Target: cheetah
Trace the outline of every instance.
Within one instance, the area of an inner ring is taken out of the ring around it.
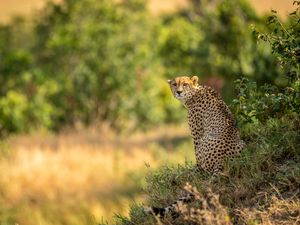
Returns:
[[[198,76],[190,77],[182,76],[168,81],[169,84],[174,97],[181,101],[188,111],[188,122],[192,138],[193,138],[197,165],[198,168],[209,172],[218,172],[222,170],[223,166],[223,162],[225,158],[232,158],[240,154],[240,152],[243,146],[243,141],[241,141],[234,119],[228,107],[224,102],[219,94],[210,87],[204,86],[198,84]]]
[[[233,117],[228,107],[224,102],[219,94],[215,90],[210,87],[198,84],[198,76],[188,77],[183,75],[172,80],[168,80],[169,85],[174,97],[182,102],[188,112],[188,122],[191,134],[193,139],[196,158],[197,168],[214,174],[223,170],[223,163],[226,158],[233,158],[239,155],[245,143],[241,139]],[[149,207],[146,211],[162,216],[167,213],[175,209],[180,202],[185,203],[190,202],[194,197],[190,195],[181,198],[173,204],[165,208]]]

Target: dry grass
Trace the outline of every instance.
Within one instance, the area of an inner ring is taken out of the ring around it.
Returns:
[[[22,15],[29,16],[34,11],[40,9],[44,6],[47,1],[45,0],[9,0],[11,1],[4,0],[0,0],[0,7],[1,11],[0,16],[0,22],[5,23],[9,21],[12,16],[18,15]],[[280,16],[286,16],[287,12],[289,12],[293,9],[292,4],[293,0],[248,0],[254,6],[258,13],[262,14],[263,13],[268,12],[272,9],[276,9]],[[163,13],[167,13],[175,11],[181,8],[187,7],[189,1],[185,0],[149,0],[149,8],[153,15],[158,15]],[[62,0],[51,0],[56,2],[60,2]]]
[[[164,217],[160,217],[156,216],[153,212],[149,214],[154,217],[157,225],[168,224],[173,224],[171,219],[175,219],[175,224],[184,224],[195,225],[199,224],[204,225],[228,225],[232,224],[228,212],[228,208],[222,205],[219,200],[219,196],[213,192],[209,187],[205,196],[198,191],[196,187],[194,187],[187,182],[183,188],[186,196],[188,192],[192,197],[192,205],[188,203],[178,202],[175,208],[173,213],[168,214]]]
[[[165,163],[176,162],[181,162],[193,152],[183,153],[175,150],[173,142],[185,137],[188,131],[184,128],[176,129],[172,128],[153,131],[146,134],[140,133],[130,135],[132,136],[114,134],[103,127],[100,132],[92,129],[79,131],[65,132],[56,136],[48,134],[38,134],[27,136],[18,136],[8,140],[9,152],[0,159],[0,173],[6,175],[0,177],[0,204],[4,204],[4,210],[9,214],[10,209],[20,211],[10,216],[19,224],[34,224],[35,220],[42,224],[53,224],[53,219],[56,224],[73,221],[84,223],[85,219],[75,218],[69,219],[63,218],[67,215],[76,217],[78,212],[87,212],[87,216],[95,216],[98,221],[102,218],[110,220],[115,213],[126,214],[131,203],[135,200],[141,201],[143,197],[141,190],[145,175],[149,170],[147,165],[151,165],[151,169]],[[65,208],[65,215],[59,215],[61,205]],[[29,218],[25,212],[33,214]],[[52,218],[56,214],[56,220]],[[0,225],[2,223],[0,214]]]
[[[277,189],[274,189],[274,194],[270,196],[265,192],[259,194],[265,198],[266,205],[260,206],[254,205],[250,207],[242,207],[234,211],[238,214],[241,220],[237,224],[266,225],[296,225],[300,224],[300,200],[295,196],[288,198],[283,198],[280,194]],[[209,225],[213,224],[218,225],[227,225],[236,224],[232,222],[229,208],[221,204],[218,194],[214,193],[210,188],[206,188],[206,194],[204,195],[198,191],[196,187],[194,187],[188,183],[184,186],[185,191],[193,196],[193,204],[186,204],[182,203],[178,204],[175,210],[181,218],[172,217],[176,224],[186,224],[195,225],[199,224],[204,225]],[[161,218],[154,216],[156,225],[167,224],[173,224],[169,214],[166,218]]]
[[[151,13],[155,15],[159,15],[164,13],[168,13],[176,11],[181,8],[186,8],[188,5],[188,1],[184,0],[150,0],[149,2],[149,6],[148,6]]]
[[[295,225],[300,224],[300,200],[297,198],[293,198],[287,199],[279,198],[274,195],[268,201],[270,202],[270,206],[266,209],[249,208],[243,209],[240,213],[243,219],[245,224],[256,224],[271,225],[275,224],[286,225]]]
[[[45,4],[48,1],[46,0],[0,0],[0,22],[1,22],[5,23],[9,21],[11,17],[18,15],[23,15],[27,16],[31,15],[33,11],[41,9]],[[62,0],[51,0],[51,1],[55,2],[59,2]]]
[[[218,194],[213,193],[211,189],[208,189],[206,196],[204,196],[198,192],[197,188],[192,186],[187,183],[184,188],[188,192],[195,196],[195,200],[198,206],[198,208],[192,207],[188,210],[187,206],[182,205],[178,210],[183,216],[184,220],[190,223],[209,225],[213,224],[218,225],[227,225],[231,224],[229,215],[228,214],[228,209],[220,203]]]
[[[249,1],[255,8],[258,13],[261,14],[268,12],[270,12],[271,9],[277,10],[279,15],[282,17],[283,17],[287,16],[289,12],[290,12],[294,9],[293,4],[293,0],[249,0]]]

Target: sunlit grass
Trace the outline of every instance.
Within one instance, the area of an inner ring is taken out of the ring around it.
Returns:
[[[4,175],[0,177],[0,224],[9,224],[13,223],[24,224],[90,224],[94,221],[108,220],[110,223],[114,213],[128,214],[129,206],[134,202],[142,202],[144,196],[142,189],[145,181],[145,177],[148,172],[163,164],[182,163],[193,160],[193,148],[186,127],[159,128],[146,134],[138,133],[127,135],[117,135],[105,128],[98,130],[82,130],[78,132],[73,131],[65,132],[59,135],[43,134],[44,133],[13,137],[6,141],[6,150],[0,161],[0,173]]]
[[[26,0],[12,1],[0,0],[0,9],[1,7],[0,21],[5,23],[9,21],[13,16],[18,15],[30,15],[35,10],[40,9],[44,6],[47,1],[45,0]],[[284,1],[282,0],[250,0],[249,2],[254,6],[258,13],[263,13],[268,12],[272,9],[276,9],[281,16],[286,16],[288,12],[292,10],[292,4],[293,0]],[[181,8],[187,7],[187,0],[166,0],[162,1],[156,0],[150,0],[149,3],[149,9],[151,13],[155,15],[175,11]],[[59,2],[62,0],[51,0],[55,2]]]

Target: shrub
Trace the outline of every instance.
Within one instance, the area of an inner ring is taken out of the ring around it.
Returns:
[[[267,21],[271,29],[271,33],[263,34],[254,29],[254,34],[260,39],[269,42],[272,48],[272,53],[277,57],[280,64],[284,70],[286,75],[285,80],[287,80],[286,85],[276,85],[266,84],[262,86],[258,86],[255,82],[244,78],[236,80],[235,84],[238,91],[238,99],[233,100],[233,104],[235,107],[235,112],[241,124],[256,121],[264,122],[269,118],[279,118],[286,114],[295,113],[300,113],[300,32],[299,17],[300,1],[294,1],[294,3],[297,7],[295,11],[290,14],[290,18],[286,26],[280,20],[274,10],[272,16],[268,17]]]

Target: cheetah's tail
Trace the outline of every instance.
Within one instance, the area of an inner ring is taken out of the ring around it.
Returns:
[[[194,195],[190,193],[189,193],[185,196],[180,198],[175,202],[172,204],[171,204],[166,207],[162,208],[158,207],[145,207],[144,210],[146,213],[151,214],[160,218],[165,217],[168,213],[172,213],[173,216],[175,212],[176,214],[176,209],[178,209],[181,205],[189,203],[193,201],[194,199]]]

